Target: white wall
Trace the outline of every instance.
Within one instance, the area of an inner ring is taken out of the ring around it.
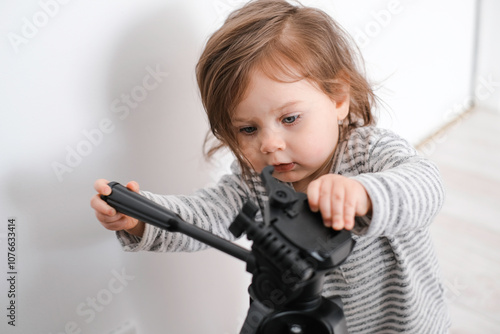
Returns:
[[[500,10],[500,2],[493,0],[480,0],[480,17],[478,47],[478,63],[475,81],[476,97],[476,106],[496,112],[500,112],[500,24],[498,17]]]
[[[193,254],[123,253],[112,233],[103,229],[95,219],[89,205],[94,179],[101,177],[124,182],[135,178],[144,189],[162,193],[187,193],[207,183],[223,166],[212,166],[202,161],[201,146],[207,126],[199,100],[194,77],[194,66],[209,33],[219,26],[229,11],[245,2],[238,0],[151,0],[69,1],[65,4],[51,0],[23,2],[5,0],[0,3],[0,53],[1,177],[0,213],[0,266],[6,274],[7,218],[13,216],[17,218],[17,327],[8,326],[2,312],[0,326],[1,333],[79,333],[110,333],[123,325],[123,333],[236,333],[247,310],[246,288],[249,278],[240,262],[214,250]],[[419,1],[317,1],[302,3],[320,6],[339,20],[362,46],[370,77],[384,85],[378,91],[388,107],[381,108],[381,125],[393,128],[415,143],[431,133],[446,121],[470,95],[474,17],[474,1],[429,0]],[[1,304],[6,306],[8,285],[3,278],[0,285]],[[126,95],[135,95],[138,100],[125,102]]]
[[[470,97],[470,85],[472,73],[475,1],[426,0],[420,1],[378,1],[350,1],[333,2],[338,12],[340,20],[348,29],[360,46],[366,61],[369,76],[380,88],[377,92],[383,103],[379,111],[380,125],[395,130],[415,145],[468,107],[462,102]]]

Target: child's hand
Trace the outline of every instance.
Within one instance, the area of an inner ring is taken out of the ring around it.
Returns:
[[[144,223],[139,221],[136,219],[117,212],[117,211],[100,198],[100,195],[107,195],[111,194],[111,189],[108,185],[109,181],[102,179],[95,181],[94,188],[99,193],[92,197],[91,202],[91,206],[94,210],[97,218],[105,228],[114,231],[126,230],[127,232],[138,236],[142,236],[144,229]],[[127,188],[135,192],[139,192],[139,185],[134,181],[127,183]]]
[[[362,184],[357,181],[335,174],[326,174],[315,180],[310,183],[307,189],[307,194],[309,203],[311,210],[315,212],[320,211],[324,222],[325,226],[338,230],[344,229],[351,230],[354,226],[354,220],[355,216],[363,216],[371,212],[372,206],[371,199]]]

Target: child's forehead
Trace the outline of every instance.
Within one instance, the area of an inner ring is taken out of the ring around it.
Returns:
[[[320,87],[320,82],[302,75],[297,72],[292,75],[280,72],[266,71],[258,67],[249,74],[245,91],[240,100],[239,103],[246,99],[249,95],[257,90],[261,92],[264,95],[271,95],[278,91],[285,89],[290,91],[294,89],[300,91],[307,88],[308,89],[313,88],[318,91],[323,92]],[[270,87],[277,90],[265,90]]]
[[[246,119],[257,111],[263,112],[267,115],[278,115],[299,108],[305,105],[313,105],[326,97],[330,98],[324,91],[320,89],[318,84],[304,78],[299,80],[278,81],[262,72],[255,72],[243,97],[239,100],[230,116],[232,122]]]
[[[312,77],[307,75],[306,69],[279,55],[275,55],[275,57],[270,57],[262,58],[252,64],[246,74],[240,77],[239,89],[239,93],[233,96],[233,107],[229,110],[229,117],[233,120],[235,112],[247,98],[258,89],[264,97],[268,97],[273,92],[268,92],[261,87],[263,82],[269,86],[269,83],[273,83],[273,89],[276,85],[287,86],[297,86],[295,84],[301,82],[306,82],[309,87],[312,86],[317,90],[324,93],[321,88],[321,82]],[[284,104],[290,101],[283,101]]]
[[[272,54],[262,57],[251,69],[249,76],[256,75],[261,73],[266,75],[270,79],[280,82],[295,82],[304,79],[306,76],[306,70],[300,65],[287,58],[283,55],[277,54]]]

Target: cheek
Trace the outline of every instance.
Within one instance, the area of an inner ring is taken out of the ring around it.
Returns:
[[[252,151],[253,151],[252,146],[248,141],[244,140],[239,140],[238,142],[238,146],[241,153],[246,157],[250,155],[251,155]]]
[[[297,138],[300,149],[303,153],[308,156],[313,160],[324,159],[328,158],[336,147],[338,140],[338,125],[328,127],[324,125],[320,125],[316,131],[311,131],[301,139]]]
[[[255,144],[250,141],[243,140],[238,142],[239,144],[239,149],[241,154],[248,160],[255,166],[256,161],[258,154],[257,148],[256,148]]]

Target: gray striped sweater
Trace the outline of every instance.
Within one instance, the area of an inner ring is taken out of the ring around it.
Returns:
[[[439,173],[435,165],[419,155],[406,141],[390,131],[372,127],[363,127],[352,131],[346,140],[339,142],[331,172],[355,179],[362,183],[371,197],[373,208],[372,217],[357,217],[353,237],[357,243],[352,253],[344,263],[327,275],[323,294],[327,297],[334,295],[340,296],[343,302],[349,333],[447,333],[450,323],[444,299],[444,292],[440,280],[440,271],[428,227],[442,206],[444,193]],[[226,175],[215,185],[200,190],[191,196],[158,195],[142,191],[144,196],[176,212],[186,221],[227,239],[234,240],[227,228],[247,200],[253,200],[263,210],[267,198],[265,189],[258,175],[254,174],[251,181],[244,182],[236,162],[232,167],[232,174]],[[196,251],[207,247],[201,243],[181,234],[167,232],[147,224],[142,238],[132,236],[123,231],[117,232],[119,240],[126,251],[148,250],[161,252],[172,251]]]

